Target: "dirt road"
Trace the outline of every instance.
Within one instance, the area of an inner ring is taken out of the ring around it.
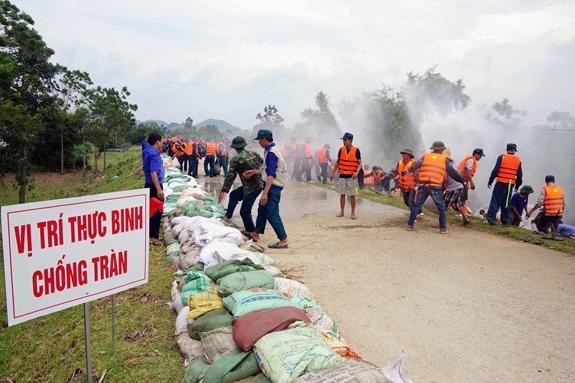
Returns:
[[[435,221],[425,216],[411,233],[404,230],[407,211],[365,201],[358,205],[359,220],[351,220],[347,209],[345,218],[337,218],[338,198],[333,191],[306,185],[290,185],[282,195],[281,210],[291,243],[289,249],[268,251],[280,268],[307,285],[333,317],[347,341],[368,360],[381,366],[391,364],[402,351],[407,352],[406,373],[415,383],[432,382],[575,382],[575,258],[551,250],[458,227],[450,227],[451,235],[440,235],[430,226]],[[269,225],[263,243],[277,240]]]

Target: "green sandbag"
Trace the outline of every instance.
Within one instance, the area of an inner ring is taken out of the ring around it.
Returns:
[[[274,278],[272,274],[265,270],[257,270],[255,271],[238,272],[226,275],[225,277],[218,279],[218,295],[225,297],[239,291],[248,290],[252,288],[259,288],[274,289]]]
[[[184,271],[190,272],[188,271],[203,271],[204,269],[204,264],[200,262],[199,262]]]
[[[207,369],[204,378],[204,383],[231,383],[260,373],[261,371],[257,363],[255,356],[253,352],[244,352],[235,350],[220,357]]]
[[[213,282],[204,273],[196,271],[189,271],[184,279],[184,283],[181,294],[181,299],[182,303],[186,306],[188,305],[188,300],[189,296],[201,293],[206,291],[213,287]]]
[[[200,340],[199,333],[204,332],[210,331],[214,329],[224,327],[231,326],[233,319],[233,317],[227,309],[223,308],[219,308],[208,312],[201,316],[195,319],[192,323],[188,325],[188,330],[190,337],[196,340]]]
[[[236,382],[238,383],[271,383],[271,381],[262,373],[260,373],[260,374],[243,379],[239,381]]]
[[[210,365],[203,357],[197,357],[193,359],[185,369],[185,374],[184,379],[185,383],[197,383],[201,381],[204,377]]]
[[[248,258],[244,260],[229,260],[219,264],[210,267],[205,270],[205,274],[213,280],[215,281],[228,275],[237,272],[243,272],[247,271],[264,270],[263,266],[258,265]]]

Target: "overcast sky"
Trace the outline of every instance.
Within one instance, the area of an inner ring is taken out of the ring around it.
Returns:
[[[54,60],[72,69],[87,71],[97,85],[120,87],[126,85],[132,93],[131,101],[138,104],[137,119],[153,119],[180,122],[190,115],[197,123],[206,118],[220,118],[245,129],[256,123],[254,116],[268,104],[276,104],[289,127],[297,122],[303,109],[313,106],[315,93],[325,91],[333,106],[385,84],[395,87],[401,86],[408,71],[420,73],[435,65],[444,76],[453,81],[462,78],[475,105],[488,105],[507,97],[515,107],[528,110],[530,122],[542,122],[552,110],[575,112],[575,1],[498,0],[454,1],[346,1],[324,0],[255,1],[185,0],[174,1],[126,0],[16,0],[14,4],[34,18],[38,32],[55,52]]]

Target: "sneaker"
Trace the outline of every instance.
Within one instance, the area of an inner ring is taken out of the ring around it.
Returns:
[[[446,229],[440,229],[439,233],[442,234],[449,234],[449,231]]]
[[[410,225],[407,225],[406,230],[408,231],[412,231],[414,227]]]

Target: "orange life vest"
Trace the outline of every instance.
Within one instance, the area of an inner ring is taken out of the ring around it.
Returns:
[[[358,169],[360,162],[356,157],[356,153],[357,149],[356,147],[352,145],[350,151],[348,152],[344,145],[341,147],[338,165],[338,170],[340,175],[353,175]]]
[[[505,153],[502,156],[502,160],[497,175],[496,180],[503,183],[508,183],[515,184],[517,174],[520,164],[520,159],[518,156]]]
[[[183,146],[185,154],[189,156],[193,154],[193,143],[192,141],[188,141],[188,142],[183,144]]]
[[[545,197],[543,205],[543,210],[545,215],[550,216],[557,216],[563,214],[564,206],[564,192],[561,187],[556,185],[550,186],[544,186]]]
[[[327,150],[328,149],[321,147],[323,148],[318,149],[317,154],[318,163],[323,164],[328,163]]]
[[[463,158],[456,168],[460,174],[464,177],[465,181],[471,181],[477,169],[478,162],[472,154]],[[465,171],[467,161],[469,160],[471,159],[473,160],[473,164],[471,169],[467,175]]]
[[[185,153],[181,150],[181,146],[179,144],[175,143],[173,145],[172,143],[171,150],[174,154],[175,152],[176,157],[180,157]]]
[[[415,174],[411,172],[404,176],[403,172],[411,167],[415,163],[414,159],[410,159],[407,163],[404,163],[403,159],[399,159],[397,166],[397,175],[400,189],[407,190],[414,189],[416,185],[416,181]]]
[[[289,150],[287,146],[287,145],[283,144],[285,145],[280,145],[279,149],[281,154],[284,158],[285,159],[289,158],[290,151]]]
[[[310,144],[306,143],[301,144],[303,145],[304,151],[304,155],[306,159],[311,159],[312,157],[312,150]]]
[[[440,153],[431,152],[429,153],[425,153],[423,157],[422,164],[419,170],[419,177],[418,184],[424,186],[443,186],[447,174],[446,167],[446,157]]]
[[[206,150],[206,156],[212,156],[216,154],[217,149],[217,145],[215,142],[211,142],[211,141],[207,143]]]

